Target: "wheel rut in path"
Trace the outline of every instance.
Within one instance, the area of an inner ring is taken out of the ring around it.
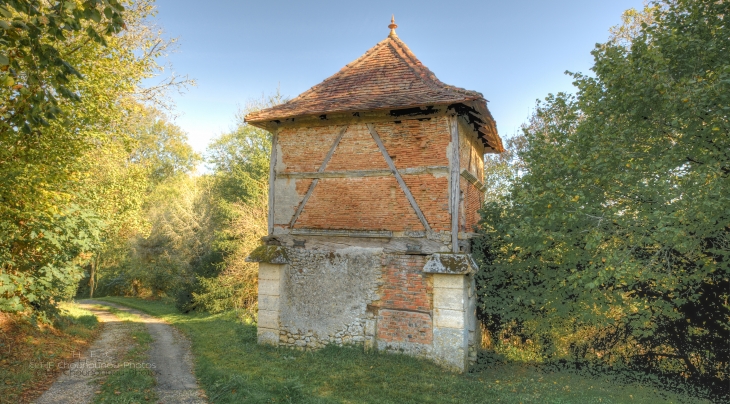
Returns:
[[[106,342],[100,349],[113,345],[116,338],[113,333],[107,336],[109,329],[115,330],[108,325],[123,324],[110,313],[94,308],[93,305],[100,305],[109,306],[121,311],[137,315],[145,325],[153,340],[150,345],[149,356],[149,363],[154,366],[153,370],[156,378],[156,384],[155,389],[160,403],[171,404],[175,403],[186,404],[192,404],[205,403],[204,394],[198,385],[193,372],[193,364],[189,341],[178,330],[161,320],[134,309],[120,305],[103,301],[91,300],[84,300],[79,303],[95,313],[104,323],[109,322],[97,343]],[[92,403],[94,387],[88,384],[92,378],[83,381],[75,380],[75,384],[69,389],[69,382],[61,380],[67,375],[63,375],[36,403]],[[58,386],[67,390],[75,390],[71,401],[64,401],[67,396],[53,395],[51,401],[41,401]],[[78,394],[82,389],[86,394],[82,396]],[[129,348],[117,347],[124,350],[119,357]],[[94,349],[96,342],[89,351]]]
[[[150,346],[149,357],[149,363],[155,365],[154,371],[157,384],[155,388],[159,398],[159,403],[172,404],[176,403],[185,404],[205,403],[193,372],[193,358],[190,349],[190,343],[184,335],[164,321],[128,307],[102,301],[86,300],[83,302],[110,306],[122,311],[134,314],[140,317],[141,321],[145,323],[153,341]]]
[[[101,334],[97,340],[89,347],[88,351],[78,357],[74,354],[76,361],[72,363],[63,362],[58,365],[63,367],[63,373],[41,397],[33,402],[37,404],[85,404],[92,403],[97,386],[91,383],[100,378],[99,373],[112,368],[121,361],[124,355],[132,346],[128,325],[108,311],[99,309],[91,305],[81,305],[86,309],[92,312],[104,326]]]

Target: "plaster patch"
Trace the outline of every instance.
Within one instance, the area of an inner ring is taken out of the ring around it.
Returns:
[[[296,180],[287,178],[288,179],[276,179],[274,182],[274,187],[276,208],[274,212],[274,225],[288,225],[292,219],[300,202],[303,197],[298,194],[296,188]]]
[[[277,143],[276,148],[276,153],[277,159],[276,157],[275,171],[276,173],[280,173],[286,171],[287,166],[283,158],[284,155],[280,143]]]
[[[289,248],[290,263],[283,284],[284,291],[280,303],[282,327],[286,329],[311,332],[315,338],[322,340],[328,339],[342,331],[343,325],[364,322],[367,316],[366,309],[367,305],[378,299],[377,290],[381,274],[382,249],[374,248],[349,247],[340,250],[332,251],[307,250],[299,248]],[[356,327],[356,332],[350,333],[351,337],[365,337],[363,327]]]

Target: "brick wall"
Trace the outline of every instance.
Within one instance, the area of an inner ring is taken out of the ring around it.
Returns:
[[[337,178],[325,178],[320,180],[294,227],[295,228],[338,229],[410,231],[420,231],[425,230],[404,194],[401,190],[395,178],[391,177]]]
[[[319,182],[295,224],[295,228],[407,231],[422,231],[424,228],[394,176],[376,177],[353,177],[342,178],[322,178]],[[447,117],[437,117],[426,120],[404,120],[399,123],[389,122],[374,124],[389,155],[399,169],[423,167],[448,166],[447,149],[450,139]],[[323,126],[306,128],[287,128],[279,132],[278,144],[281,154],[277,159],[279,173],[313,172],[318,170],[342,127],[338,126]],[[365,124],[351,124],[347,128],[324,172],[343,171],[383,170],[389,167]],[[448,211],[448,179],[446,174],[427,174],[403,175],[404,180],[433,230],[447,232],[450,228],[450,215]],[[312,179],[296,179],[296,192],[300,201],[308,189]]]
[[[431,344],[433,338],[432,331],[432,320],[430,314],[432,306],[433,288],[431,280],[422,271],[425,261],[424,256],[400,255],[386,257],[384,264],[380,300],[372,305],[378,307],[377,334],[378,340],[385,342],[401,342],[425,344]]]
[[[294,172],[313,172],[319,169],[326,154],[339,133],[340,126],[327,126],[325,127],[301,128],[285,128],[278,132],[278,137],[277,144],[283,155],[277,156],[277,164],[279,168],[284,167],[278,171],[287,173]]]
[[[326,171],[360,170],[381,169],[388,169],[388,166],[377,145],[374,141],[367,127],[363,124],[349,125],[346,131],[335,151],[326,168]],[[328,150],[332,145],[333,141],[327,144],[317,146]]]
[[[437,177],[431,174],[420,174],[418,175],[404,175],[403,178],[411,192],[429,224],[434,231],[450,231],[451,216],[448,210],[448,176]]]
[[[398,169],[406,168],[449,165],[446,150],[450,140],[447,117],[436,117],[428,120],[405,120],[400,123],[390,122],[378,123],[374,126]],[[303,128],[285,128],[278,133],[278,143],[283,155],[278,159],[285,164],[284,173],[317,171],[341,129],[341,125]],[[349,125],[327,167],[327,171],[381,169],[387,169],[387,165],[365,124],[358,123]]]
[[[377,337],[379,341],[387,342],[400,342],[424,344],[431,344],[433,340],[432,324],[431,315],[424,313],[417,313],[401,311],[385,310],[380,310],[378,320],[378,330]]]
[[[294,227],[299,228],[372,230],[419,231],[425,230],[394,176],[384,177],[326,178],[320,180]],[[448,231],[450,227],[450,215],[448,211],[448,178],[435,176],[431,174],[403,175],[404,181],[410,190],[432,229],[436,231]],[[297,192],[301,195],[305,194],[312,180],[297,180]]]
[[[472,129],[460,122],[459,126],[460,138],[460,166],[461,170],[467,170],[480,181],[484,181],[484,146]],[[482,192],[474,185],[462,178],[460,182],[460,187],[463,199],[462,206],[464,210],[460,216],[459,229],[463,232],[473,232],[480,218],[479,211],[481,207],[484,196]]]
[[[460,225],[460,231],[469,232],[473,232],[480,219],[479,209],[481,208],[484,196],[482,192],[477,189],[474,185],[462,178],[461,181],[461,187],[464,197],[464,207],[465,211],[463,216],[464,220]]]
[[[482,142],[477,138],[477,134],[470,128],[462,123],[464,122],[460,119],[459,129],[460,137],[460,162],[461,170],[466,169],[480,181],[484,181],[484,147]]]
[[[303,197],[306,193],[311,185],[313,181],[313,179],[308,179],[304,178],[306,179],[296,179],[295,185],[297,194]]]
[[[448,166],[447,148],[451,140],[449,125],[446,117],[435,117],[428,120],[405,120],[400,123],[393,122],[376,124],[375,127],[386,149],[393,160],[398,169],[416,167],[439,166]]]

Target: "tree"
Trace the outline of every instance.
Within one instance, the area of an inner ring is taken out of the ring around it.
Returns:
[[[170,122],[157,109],[141,106],[125,123],[125,139],[111,139],[88,155],[86,159],[94,162],[95,175],[85,179],[82,188],[89,206],[104,219],[106,226],[102,234],[102,238],[88,266],[89,297],[93,297],[97,282],[98,271],[116,265],[127,257],[130,241],[148,234],[154,227],[149,212],[155,209],[155,204],[166,204],[157,196],[161,193],[171,194],[162,190],[165,183],[179,184],[179,177],[187,177],[201,159],[187,142],[187,136],[180,128]],[[176,192],[172,200],[182,197]]]
[[[73,294],[73,285],[80,275],[79,265],[98,241],[104,223],[74,197],[72,184],[83,175],[78,157],[86,148],[89,126],[93,126],[93,121],[78,125],[83,118],[79,84],[82,74],[72,67],[91,48],[97,57],[105,41],[124,22],[120,20],[120,7],[106,13],[110,16],[98,21],[109,28],[100,34],[90,25],[96,18],[96,2],[86,2],[81,9],[74,9],[80,4],[68,2],[8,1],[1,4],[0,15],[13,20],[0,23],[0,67],[3,84],[0,91],[3,102],[0,111],[0,243],[0,311],[18,311],[33,308],[41,314],[53,309],[55,301]],[[61,114],[71,105],[76,106],[76,114]]]
[[[524,164],[521,160],[520,155],[524,150],[526,146],[526,141],[524,135],[518,134],[506,140],[506,151],[498,154],[485,155],[484,176],[486,189],[485,193],[486,197],[485,202],[497,202],[503,200],[505,196],[509,193],[510,188],[519,178],[522,174]]]
[[[157,109],[146,107],[133,117],[135,122],[130,134],[134,147],[129,158],[130,163],[143,165],[152,184],[157,185],[183,174],[187,174],[195,170],[197,164],[201,162],[201,158],[187,142],[187,134],[179,127],[171,122]]]
[[[244,261],[250,252],[260,244],[260,238],[267,233],[267,208],[269,161],[271,150],[271,136],[268,132],[245,123],[242,117],[255,110],[276,105],[287,100],[277,91],[274,95],[249,102],[237,115],[237,125],[235,129],[212,142],[208,149],[208,162],[212,171],[212,201],[215,235],[210,246],[209,257],[214,259],[200,260],[194,266],[196,281],[188,287],[189,293],[181,295],[191,302],[179,305],[187,311],[193,307],[215,312],[230,309],[245,309],[251,312],[255,310],[257,291],[256,265]],[[210,266],[216,268],[212,272]]]
[[[570,352],[581,358],[602,356],[666,370],[679,369],[692,378],[709,380],[724,386],[730,367],[730,305],[730,164],[730,28],[726,20],[730,10],[730,2],[709,0],[668,0],[652,4],[638,31],[629,36],[630,41],[609,41],[593,50],[595,77],[573,73],[578,93],[552,95],[539,105],[531,122],[524,130],[527,146],[520,156],[524,164],[524,175],[513,184],[505,200],[489,204],[484,211],[479,259],[482,263],[479,278],[482,314],[495,330],[511,327],[522,335],[541,341],[546,352],[558,355]]]
[[[258,197],[263,190],[267,190],[267,184],[269,172],[269,159],[271,152],[271,135],[268,131],[249,125],[244,122],[245,115],[259,109],[279,104],[287,100],[277,91],[274,95],[251,101],[236,116],[237,125],[233,131],[223,134],[209,145],[207,152],[207,161],[216,178],[216,187],[221,197],[228,202],[245,202]]]
[[[68,26],[62,39],[44,31],[38,34],[40,45],[36,46],[32,37],[22,37],[15,48],[8,48],[7,36],[26,34],[4,30],[0,52],[10,60],[9,71],[17,84],[0,88],[5,109],[0,127],[0,286],[0,311],[34,311],[40,315],[53,312],[56,302],[72,296],[76,285],[83,273],[82,268],[104,243],[103,238],[120,232],[117,226],[127,222],[118,220],[119,206],[130,208],[139,205],[137,187],[119,187],[116,180],[105,183],[100,180],[96,165],[111,156],[122,156],[124,150],[131,150],[135,139],[130,135],[133,122],[129,119],[144,109],[140,102],[151,95],[139,85],[143,79],[153,77],[160,69],[156,60],[166,48],[158,33],[147,28],[144,22],[154,11],[151,0],[124,1],[124,31],[100,31],[95,12],[86,6],[114,5],[118,2],[97,1],[73,2],[6,2],[1,5],[12,13],[39,25],[27,33],[34,36],[34,29],[54,29],[61,22],[44,22],[49,15],[70,12],[77,21],[73,22],[67,14],[64,24],[81,24],[79,29]],[[36,51],[52,52],[48,46],[52,46],[68,66],[75,66],[81,77],[64,75],[34,55]],[[39,101],[37,110],[44,114],[41,104],[54,106],[64,112],[36,125],[31,118],[23,118],[19,108],[31,108],[29,101]],[[53,83],[41,80],[57,80],[73,97],[58,97]],[[33,97],[24,93],[23,88],[40,87]],[[104,36],[102,40],[89,40],[92,31]],[[106,8],[97,8],[108,18],[115,19],[117,14],[107,15]],[[11,3],[19,6],[11,10],[6,7]],[[44,90],[56,98],[46,98]],[[45,75],[36,79],[35,73]]]
[[[90,40],[105,45],[108,37],[121,31],[125,24],[123,17],[124,7],[116,0],[90,0],[82,1],[68,0],[52,1],[30,0],[5,0],[0,3],[0,47],[0,93],[4,102],[0,110],[0,131],[22,131],[28,134],[35,130],[49,125],[48,121],[63,113],[58,97],[77,101],[80,96],[67,86],[73,78],[84,77],[69,57]],[[74,47],[66,46],[73,41]]]

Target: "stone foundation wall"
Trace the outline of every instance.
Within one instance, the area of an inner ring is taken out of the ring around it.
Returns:
[[[267,247],[282,250],[279,264],[260,263],[259,284],[259,342],[301,349],[319,349],[329,344],[346,345],[357,345],[430,358],[447,367],[463,372],[476,358],[477,339],[476,326],[476,296],[473,276],[458,272],[467,258],[454,258],[454,254],[442,254],[447,258],[438,258],[439,253],[431,256],[384,253],[380,248],[350,247],[332,251],[309,249],[298,247]]]
[[[311,348],[319,348],[329,343],[344,344],[352,343],[357,344],[372,340],[374,333],[366,334],[367,322],[373,317],[368,311],[368,305],[379,299],[379,288],[383,285],[382,268],[383,250],[378,248],[351,247],[333,251],[312,250],[304,248],[286,248],[289,262],[283,276],[280,308],[279,341],[281,345]]]
[[[345,345],[356,345],[365,344],[369,341],[373,341],[373,334],[367,335],[365,331],[367,320],[359,320],[343,327],[340,331],[324,336],[316,335],[311,331],[303,331],[287,329],[281,329],[279,333],[279,345],[298,348],[306,348],[315,349],[322,348],[328,344]]]

